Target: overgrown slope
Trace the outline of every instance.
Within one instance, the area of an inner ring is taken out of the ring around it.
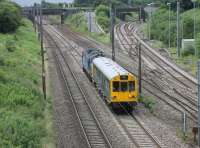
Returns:
[[[16,32],[12,34],[0,34],[0,147],[19,147],[25,148],[30,147],[34,148],[38,147],[42,147],[42,143],[47,139],[49,133],[47,131],[45,127],[46,123],[44,113],[48,103],[46,104],[41,93],[41,77],[41,71],[40,48],[39,43],[33,30],[32,24],[27,20],[23,20],[24,25],[18,28]]]

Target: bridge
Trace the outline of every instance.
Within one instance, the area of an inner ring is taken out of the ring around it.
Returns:
[[[61,17],[61,24],[65,23],[64,22],[64,18],[69,15],[82,11],[93,11],[94,9],[95,8],[87,7],[73,7],[69,8],[42,8],[42,14],[45,15],[60,15]],[[138,12],[138,16],[139,20],[141,20],[145,21],[145,14],[144,7],[140,6],[135,6],[137,7],[131,7],[119,8],[121,7],[115,8],[115,10],[116,16],[120,17],[123,21],[125,19],[125,15],[126,15],[131,12]],[[23,15],[29,16],[28,17],[32,20],[33,20],[34,16],[39,15],[39,9],[41,8],[37,6],[39,5],[36,5],[32,7],[23,7],[22,11]]]
[[[120,17],[123,21],[125,19],[125,15],[131,12],[138,12],[138,14],[139,20],[143,19],[141,20],[145,21],[145,16],[146,18],[144,7],[142,6],[139,6],[135,7],[127,7],[129,8],[126,7],[122,8],[124,7],[120,7],[116,8],[116,16]]]
[[[42,9],[42,13],[45,15],[60,15],[64,13],[71,13],[79,11],[89,11],[93,10],[93,8],[87,7],[74,7],[72,8],[44,8]],[[23,7],[22,10],[23,14],[29,14],[33,12],[31,11],[35,11],[33,10],[39,8],[36,6],[32,7]]]
[[[94,10],[93,8],[89,7],[74,7],[72,8],[42,8],[42,14],[45,15],[60,15],[61,17],[61,25],[64,21],[64,18],[69,15],[82,11],[90,11]],[[22,10],[22,14],[29,17],[32,21],[34,16],[39,15],[40,7],[39,7],[36,5],[32,7],[23,7]]]

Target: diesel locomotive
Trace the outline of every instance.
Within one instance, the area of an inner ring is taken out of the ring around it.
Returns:
[[[83,70],[91,81],[92,82],[94,83],[97,88],[99,93],[104,97],[107,103],[111,105],[114,109],[121,107],[122,105],[125,106],[133,108],[133,106],[136,106],[138,101],[138,82],[135,76],[126,70],[118,64],[109,58],[105,57],[104,53],[100,50],[96,49],[86,49],[82,54],[82,66]]]

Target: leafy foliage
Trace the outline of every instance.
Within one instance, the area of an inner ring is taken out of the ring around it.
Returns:
[[[166,45],[168,42],[168,37],[166,36],[169,32],[169,16],[168,18],[169,13],[167,9],[163,8],[162,8],[158,10],[153,15],[151,25],[151,38],[157,40],[159,40],[165,43]],[[195,10],[195,11],[192,9],[181,14],[181,34],[182,38],[189,39],[193,38],[194,36],[193,28],[194,24],[194,21],[193,17],[195,13],[196,18],[196,31],[197,33],[200,32],[200,10],[198,9]],[[176,46],[176,32],[176,13],[172,11],[171,12],[171,42],[172,46]],[[191,50],[189,51],[183,51],[185,52],[184,54],[186,55],[191,54],[194,52]],[[198,44],[197,42],[196,44]]]
[[[146,4],[154,2],[154,3],[163,4],[167,4],[168,2],[172,3],[172,9],[175,10],[176,8],[176,1],[172,0],[111,0],[113,4],[114,4],[118,7],[129,6],[130,4],[134,6],[137,5],[146,5]],[[103,5],[107,5],[109,2],[109,0],[75,0],[74,2],[76,6],[93,6],[97,7],[102,4]],[[192,8],[193,6],[192,1],[190,0],[181,0],[181,8],[184,10],[188,10]],[[197,1],[200,3],[200,0]]]
[[[193,35],[194,21],[194,15],[195,13],[196,23],[196,31],[199,32],[200,32],[200,9],[193,9],[185,12],[181,15],[183,22],[183,27],[184,31],[183,34],[184,38],[193,38],[194,34]]]
[[[139,98],[139,102],[143,104],[144,104],[145,107],[149,109],[150,112],[153,112],[154,108],[155,108],[156,102],[154,99],[147,97],[142,96]]]
[[[108,6],[104,5],[99,5],[96,9],[96,17],[97,21],[106,32],[110,31],[109,30],[110,21],[109,18],[109,10]]]
[[[84,17],[84,13],[80,12],[81,13],[74,14],[67,17],[66,23],[74,27],[75,28],[77,28],[77,31],[84,32],[88,30],[86,18]]]
[[[99,5],[96,9],[96,15],[99,16],[104,16],[109,17],[110,13],[109,15],[109,7],[105,5]]]
[[[151,38],[154,39],[162,41],[166,44],[168,43],[168,38],[166,37],[166,33],[167,35],[169,30],[168,23],[168,10],[166,9],[160,9],[156,11],[157,12],[153,14],[151,24]],[[172,18],[170,19],[172,20],[171,23],[171,31],[172,35],[171,36],[172,46],[175,46],[176,44],[176,21],[175,23],[176,17],[176,15],[172,10],[171,14]]]
[[[20,10],[19,6],[18,6],[14,3],[10,2],[6,2],[2,1],[4,2],[0,2],[0,32],[5,33],[12,32],[16,30],[21,24],[21,19]]]
[[[85,16],[85,15],[83,12],[78,14],[74,14],[70,16],[69,15],[66,19],[66,23],[70,26],[70,28],[77,32],[79,32],[85,35],[89,36],[94,39],[104,44],[109,44],[110,42],[109,34],[103,33],[88,32],[88,28],[87,23]]]

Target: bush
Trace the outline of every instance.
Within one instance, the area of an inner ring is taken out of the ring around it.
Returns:
[[[143,104],[145,104],[143,105],[151,111],[149,112],[153,112],[154,107],[156,103],[154,99],[150,98],[147,98],[142,96],[139,98],[139,102]]]
[[[0,2],[0,32],[5,33],[13,32],[14,31],[20,26],[21,22],[20,8],[14,3],[12,2]]]
[[[97,17],[97,21],[104,30],[104,31],[108,32],[109,30],[109,23],[110,25],[109,20],[109,7],[104,5],[100,5],[96,8],[96,12],[95,12]]]
[[[105,17],[100,17],[102,16],[98,17],[97,16],[97,20],[98,22],[106,32],[109,31],[109,18]]]
[[[109,17],[109,7],[104,5],[99,5],[96,9],[96,15],[99,16],[103,16],[101,15]]]
[[[77,13],[72,15],[69,15],[66,20],[66,23],[73,27],[76,31],[84,32],[88,31],[87,21],[85,17],[84,18],[84,13],[82,12]]]

